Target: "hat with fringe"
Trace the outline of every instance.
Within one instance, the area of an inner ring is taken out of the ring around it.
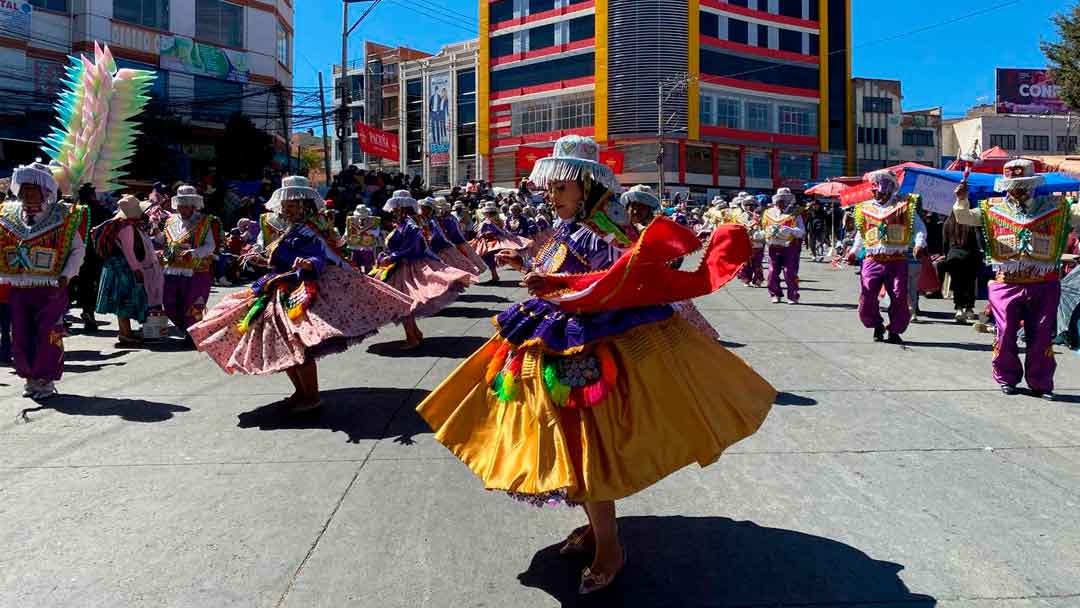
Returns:
[[[659,199],[653,192],[650,186],[646,185],[635,185],[621,195],[620,199],[623,205],[627,206],[632,203],[644,205],[654,210],[658,210],[661,205]]]
[[[418,206],[422,208],[426,208],[435,209],[435,199],[429,197],[425,197],[417,201]]]
[[[353,215],[358,218],[365,219],[371,217],[371,212],[370,208],[363,204],[359,204],[354,210]]]
[[[293,200],[313,200],[317,209],[321,210],[325,208],[325,202],[320,194],[310,184],[307,178],[300,176],[290,176],[282,179],[282,186],[275,191],[266,205],[267,210],[280,213],[283,202]]]
[[[177,208],[183,206],[192,207],[197,210],[203,208],[204,203],[203,198],[197,191],[195,187],[188,185],[177,187],[177,194],[172,199],[172,205]],[[270,208],[269,203],[266,208]]]
[[[49,166],[39,162],[35,162],[28,165],[20,166],[15,169],[11,180],[10,188],[15,197],[19,197],[21,186],[29,184],[36,185],[40,187],[47,203],[54,203],[57,197],[59,186]]]
[[[1026,159],[1018,159],[1006,163],[1003,170],[1003,176],[995,181],[995,192],[1007,192],[1013,189],[1020,188],[1032,191],[1046,183],[1044,176],[1036,174],[1034,161]]]
[[[619,186],[611,168],[599,162],[599,146],[593,139],[576,135],[569,135],[561,138],[556,142],[551,156],[537,160],[528,180],[541,188],[547,188],[549,183],[560,181],[582,180],[588,176],[612,191]]]
[[[500,209],[496,203],[492,201],[488,201],[481,205],[479,209],[480,213],[493,213],[497,214],[500,213]]]
[[[777,190],[776,194],[773,195],[772,200],[773,204],[780,204],[789,205],[795,202],[795,197],[790,188],[782,187]]]
[[[400,208],[407,208],[418,209],[418,202],[413,198],[408,190],[398,190],[393,192],[393,196],[387,201],[383,208],[383,212],[392,212]]]

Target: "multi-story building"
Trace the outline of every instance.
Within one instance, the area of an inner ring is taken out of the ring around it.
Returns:
[[[900,80],[853,78],[856,134],[856,147],[857,168],[859,174],[907,162],[916,162],[939,168],[941,161],[941,141],[942,113],[940,108],[907,112],[902,111],[902,88]]]
[[[663,163],[664,181],[705,196],[720,188],[772,188],[783,185],[801,188],[805,182],[854,170],[850,75],[850,1],[844,0],[485,0],[480,2],[480,47],[478,73],[478,148],[483,176],[497,183],[510,183],[528,172],[517,152],[524,147],[548,145],[564,133],[592,135],[607,152],[615,152],[623,183],[658,183],[658,161]]]
[[[404,61],[416,60],[432,56],[426,52],[406,47],[391,47],[368,41],[365,45],[364,58],[348,63],[345,72],[349,89],[348,116],[344,126],[348,144],[345,148],[345,164],[387,170],[397,170],[401,167],[396,160],[385,159],[365,154],[361,149],[352,126],[358,121],[387,132],[394,137],[400,137],[399,113],[400,103],[399,64]],[[340,110],[342,98],[342,67],[336,64],[333,69],[334,87],[334,107]],[[335,131],[332,141],[332,156],[334,171],[339,171],[343,165],[341,156],[343,149]]]
[[[287,159],[293,64],[293,0],[232,1],[226,0],[30,0],[0,3],[0,85],[5,91],[5,102],[0,110],[0,139],[5,167],[39,156],[38,143],[53,121],[52,110],[68,55],[91,52],[96,41],[110,46],[119,66],[152,70],[159,73],[152,90],[152,103],[143,119],[143,132],[160,133],[170,123],[168,140],[172,155],[162,158],[162,167],[176,174],[140,176],[148,178],[187,178],[214,162],[214,141],[222,135],[227,119],[238,111],[249,116],[257,127],[273,135],[276,149]]]
[[[976,111],[961,119],[946,121],[944,129],[943,154],[948,163],[962,155],[998,147],[1017,156],[1035,156],[1066,155],[1080,153],[1080,120],[1067,116],[995,114]]]
[[[400,105],[399,120],[403,128],[400,138],[401,164],[409,175],[420,175],[431,188],[443,188],[477,178],[476,145],[477,132],[476,75],[478,43],[474,40],[445,46],[433,57],[401,63],[399,67],[400,83],[405,92],[405,103]]]

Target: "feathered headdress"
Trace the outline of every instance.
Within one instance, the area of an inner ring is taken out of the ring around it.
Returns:
[[[56,105],[59,123],[44,140],[43,150],[54,159],[53,173],[63,192],[71,192],[72,188],[87,183],[93,184],[98,192],[108,192],[122,189],[117,180],[124,175],[122,168],[128,164],[135,151],[133,143],[137,132],[132,121],[145,107],[149,99],[148,92],[156,76],[151,70],[118,69],[109,48],[95,44],[93,61],[85,56],[72,57],[63,80],[64,89]]]

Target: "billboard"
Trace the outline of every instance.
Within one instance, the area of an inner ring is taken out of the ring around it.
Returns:
[[[0,0],[0,27],[6,37],[29,38],[31,33],[31,20],[33,12],[33,6],[28,1]]]
[[[394,134],[367,125],[358,120],[354,126],[359,145],[364,152],[396,162],[400,160],[398,135]]]
[[[250,75],[246,53],[207,45],[182,36],[162,36],[159,41],[160,57],[160,65],[162,69],[238,82],[248,82]]]
[[[435,165],[444,165],[449,163],[450,141],[450,82],[451,74],[447,72],[431,76],[429,83],[427,144],[430,164]]]
[[[1054,83],[1047,69],[1019,69],[997,68],[997,113],[1002,114],[1068,114],[1068,109],[1061,97],[1061,87]]]

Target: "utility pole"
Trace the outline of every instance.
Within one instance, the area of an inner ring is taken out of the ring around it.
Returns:
[[[347,63],[348,59],[349,11],[349,2],[346,0],[341,3],[343,7],[342,20],[341,65],[340,87],[341,103],[338,131],[339,155],[341,170],[343,173],[347,166],[346,156],[348,145],[349,97],[350,89],[349,84]],[[328,181],[331,176],[327,175]]]
[[[285,94],[284,86],[277,85],[278,102],[282,123],[282,130],[285,142],[286,160],[285,172],[287,176],[292,174],[292,153],[289,129],[288,115],[286,111]]]
[[[331,160],[329,146],[329,134],[327,120],[326,104],[322,73],[319,70],[318,77],[321,111],[321,118],[323,130],[323,134],[324,168],[326,179],[326,184],[329,188],[331,180]]]
[[[658,130],[657,134],[658,140],[658,148],[657,161],[659,177],[658,178],[658,184],[659,190],[657,194],[662,204],[664,200],[665,174],[665,152],[663,135],[664,131],[664,83],[662,81],[658,83]]]

